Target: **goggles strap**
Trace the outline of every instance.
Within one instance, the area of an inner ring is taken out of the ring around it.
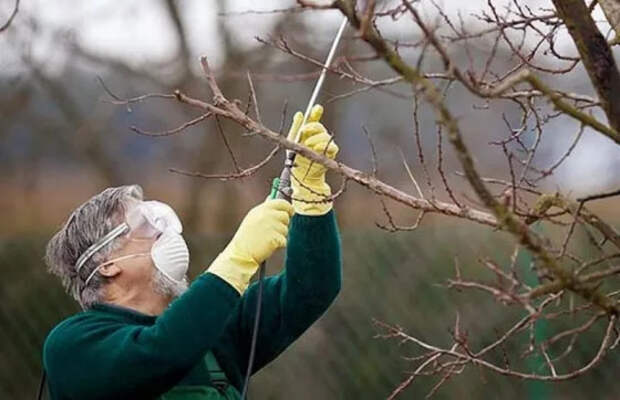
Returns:
[[[125,221],[112,230],[101,239],[97,242],[89,247],[78,259],[75,265],[76,271],[79,275],[80,270],[87,261],[98,251],[108,244],[113,240],[119,236],[129,231],[129,226]]]

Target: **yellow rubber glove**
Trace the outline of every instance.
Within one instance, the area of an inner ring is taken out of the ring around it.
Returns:
[[[285,200],[277,199],[275,200],[268,200],[250,210],[243,220],[233,238],[224,250],[218,256],[208,268],[208,272],[215,274],[233,286],[241,295],[247,289],[250,280],[256,271],[260,263],[267,259],[278,249],[286,246],[289,222],[294,212],[292,205]]]
[[[321,164],[314,162],[298,154],[295,159],[295,165],[292,170],[291,185],[293,189],[293,206],[296,213],[306,215],[324,215],[332,208],[332,201],[318,202],[331,195],[331,189],[325,179],[326,168]],[[288,140],[295,140],[297,133],[301,127],[300,143],[317,153],[324,155],[333,160],[339,149],[326,129],[319,121],[323,113],[323,106],[315,105],[312,109],[307,121],[302,128],[303,114],[299,111],[294,116],[293,122],[288,135]]]

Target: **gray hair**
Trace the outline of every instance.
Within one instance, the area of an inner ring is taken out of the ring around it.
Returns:
[[[130,185],[105,189],[81,205],[71,214],[66,222],[47,244],[45,260],[48,267],[48,271],[60,278],[66,291],[72,295],[85,310],[94,304],[102,301],[103,289],[108,279],[96,273],[86,287],[85,280],[95,269],[99,265],[106,261],[110,254],[121,246],[122,242],[116,239],[101,249],[88,259],[78,272],[75,266],[78,259],[88,248],[124,221],[126,211],[131,204],[143,199],[143,189],[137,185]]]

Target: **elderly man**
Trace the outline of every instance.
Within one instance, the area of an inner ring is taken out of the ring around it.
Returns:
[[[341,283],[341,263],[339,237],[331,203],[324,200],[331,190],[325,181],[325,167],[298,156],[293,173],[293,205],[281,200],[269,200],[253,208],[243,220],[232,240],[207,269],[187,289],[188,250],[181,234],[181,223],[170,206],[160,202],[143,200],[140,186],[128,186],[106,189],[77,208],[48,244],[46,260],[51,272],[59,276],[65,287],[85,310],[63,321],[51,331],[44,344],[44,363],[52,399],[238,399],[248,362],[258,291],[257,284],[247,285],[260,264],[288,242],[284,271],[265,280],[253,373],[273,360],[323,314],[339,292]],[[320,121],[322,108],[318,106],[313,109],[308,123],[301,127],[302,113],[295,114],[290,136],[302,128],[302,143],[315,151],[333,158],[338,150]]]

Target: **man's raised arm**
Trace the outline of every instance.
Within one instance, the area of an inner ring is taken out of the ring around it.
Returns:
[[[321,165],[312,163],[303,157],[297,155],[292,173],[293,203],[296,213],[291,222],[284,270],[280,274],[265,279],[260,325],[257,338],[256,357],[252,372],[257,371],[276,357],[306,330],[324,313],[340,291],[342,278],[342,265],[339,233],[330,197],[331,191],[325,180],[326,169]],[[246,370],[255,315],[258,290],[258,284],[254,282],[244,294],[229,323],[230,328],[221,339],[225,341],[235,341],[238,351],[237,364]],[[339,149],[320,121],[324,109],[317,105],[313,109],[306,125],[301,128],[302,114],[296,113],[289,135],[294,138],[298,129],[302,129],[301,143],[318,153],[334,158]]]

